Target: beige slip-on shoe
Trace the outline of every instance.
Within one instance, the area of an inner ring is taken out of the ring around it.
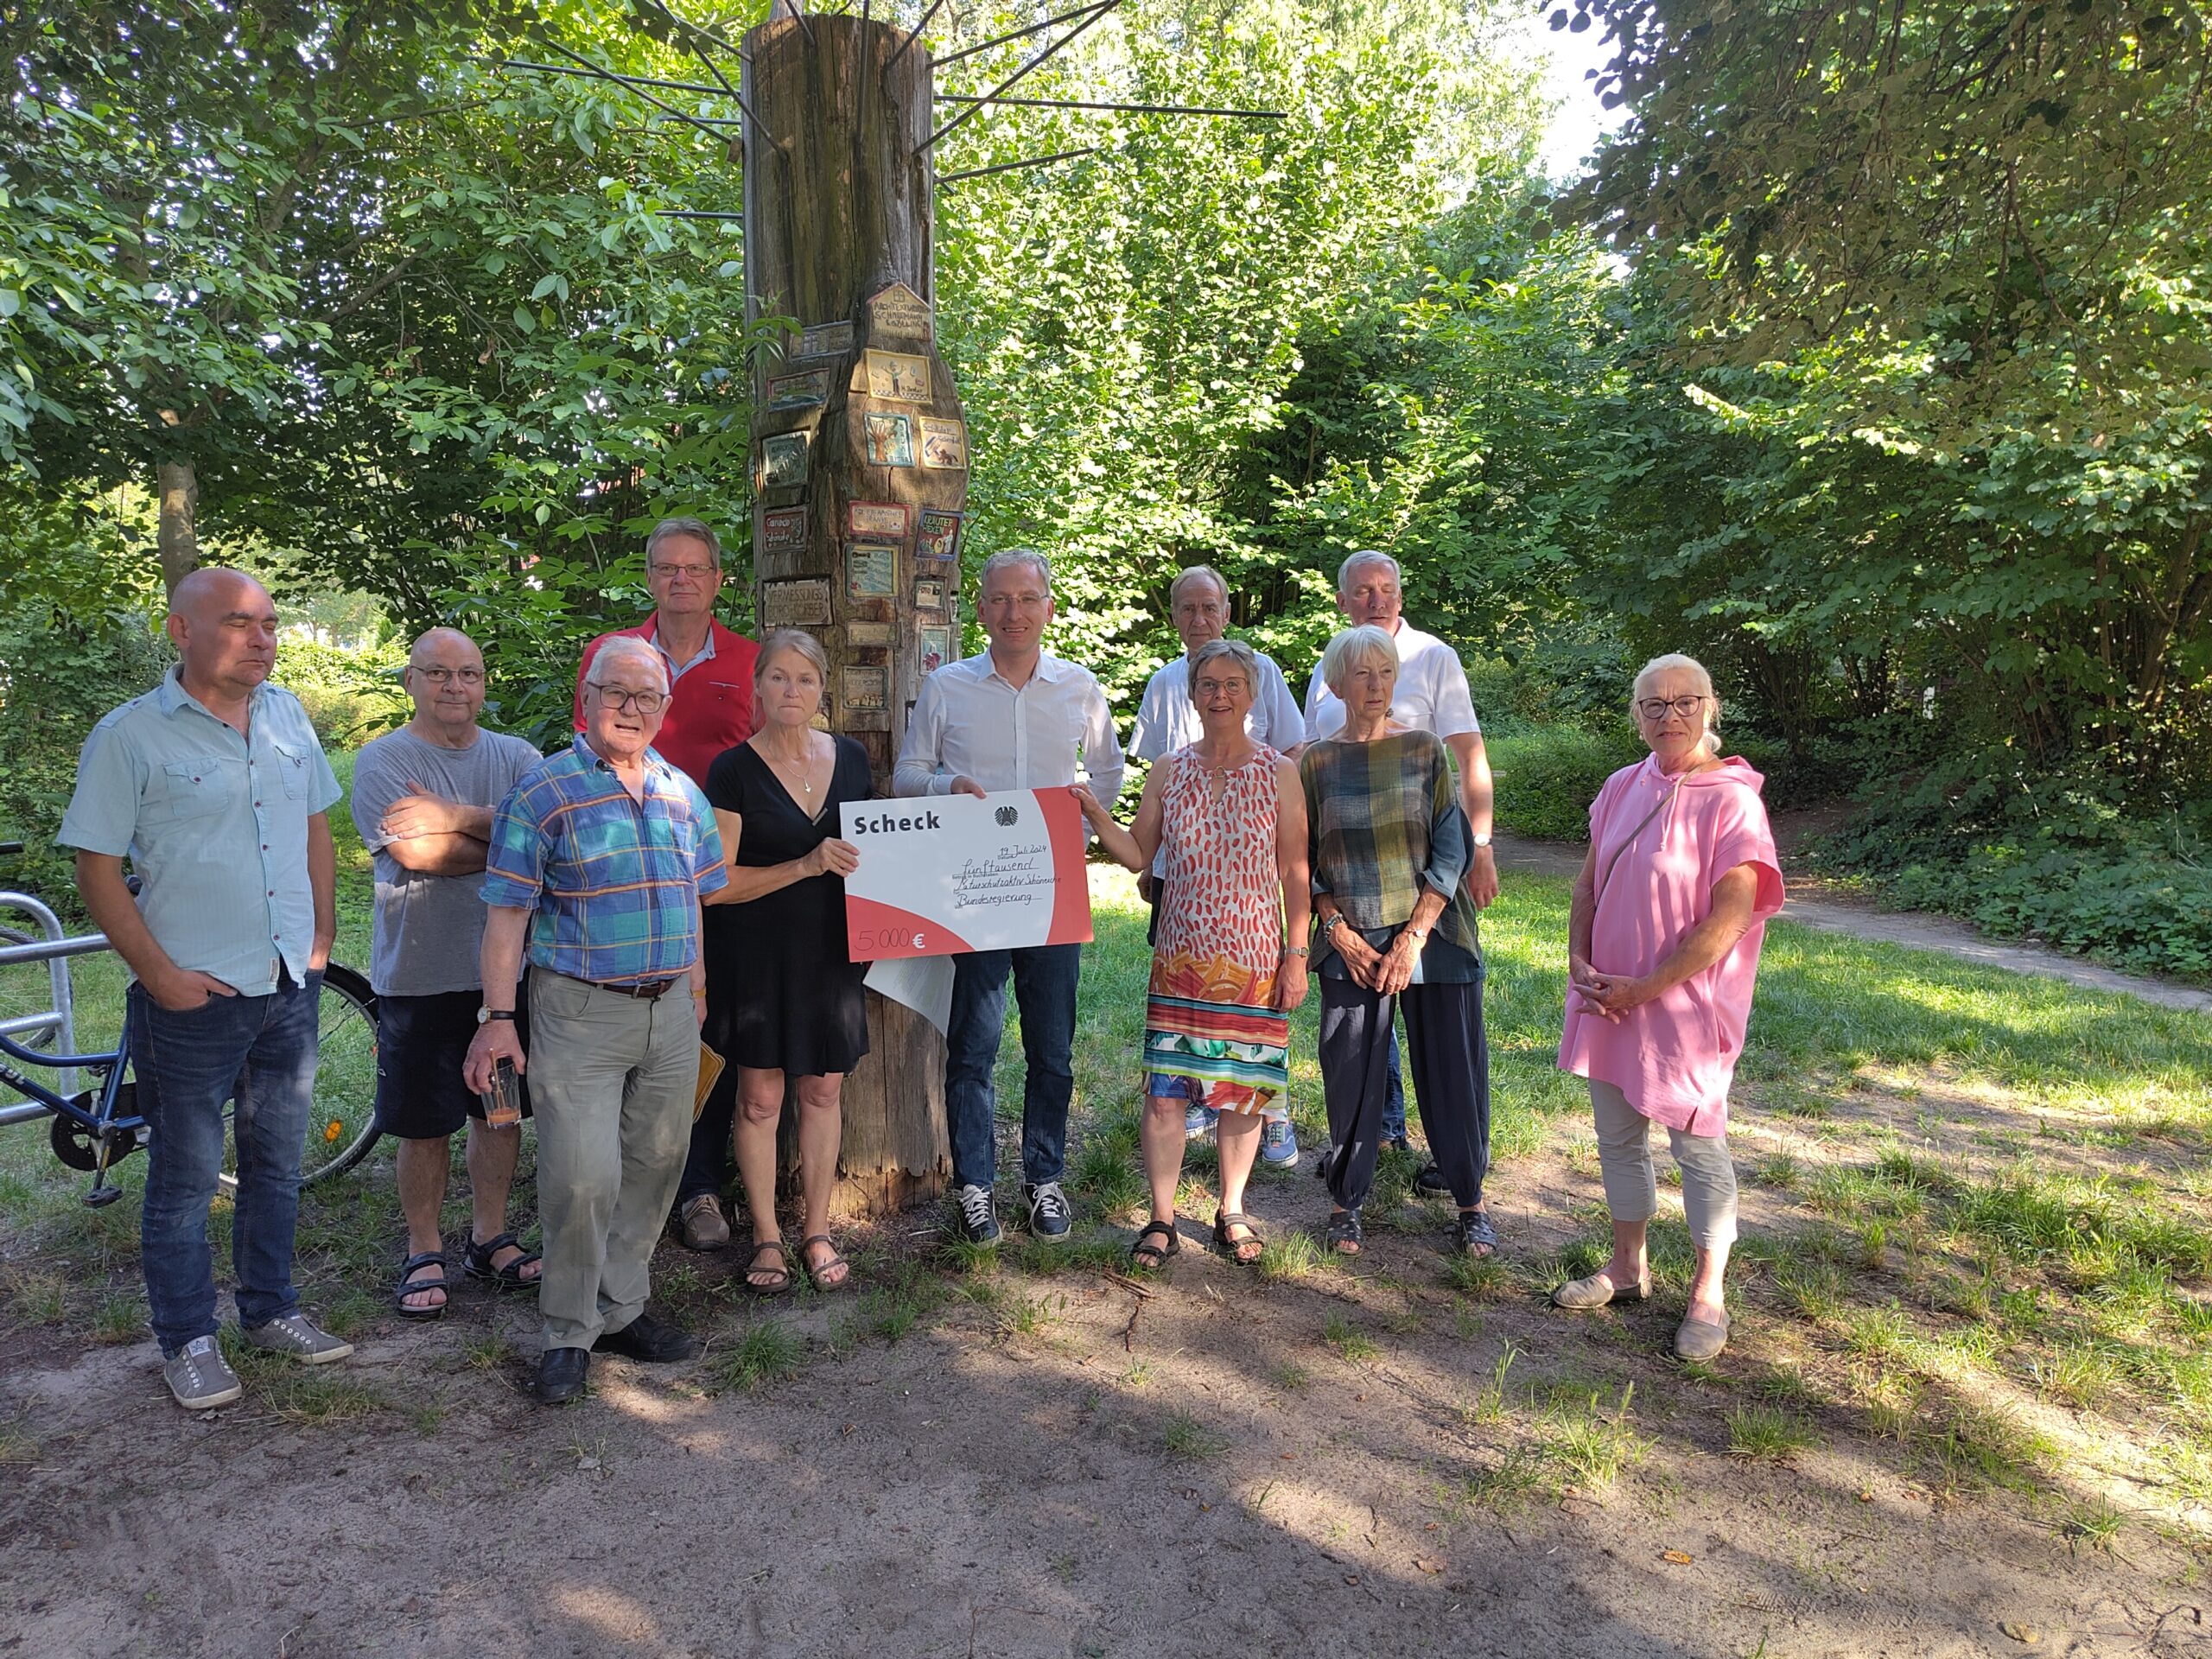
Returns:
[[[1675,1351],[1677,1357],[1686,1361],[1708,1361],[1718,1357],[1726,1347],[1729,1330],[1729,1316],[1725,1312],[1719,1324],[1687,1318],[1679,1325],[1675,1339]]]
[[[1649,1299],[1651,1284],[1648,1273],[1634,1285],[1624,1288],[1615,1286],[1607,1274],[1602,1271],[1556,1287],[1551,1299],[1555,1306],[1582,1311],[1601,1307],[1617,1300],[1640,1301]]]

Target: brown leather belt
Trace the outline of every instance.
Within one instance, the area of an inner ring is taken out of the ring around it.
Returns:
[[[596,988],[640,1000],[658,1000],[679,982],[676,977],[661,981],[642,983],[607,983],[578,979],[577,982],[584,983]]]

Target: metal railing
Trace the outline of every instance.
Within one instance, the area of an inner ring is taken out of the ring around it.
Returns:
[[[27,1047],[43,1047],[49,1038],[54,1053],[78,1053],[74,1024],[74,1002],[68,959],[110,949],[105,935],[68,936],[57,913],[35,896],[18,891],[0,891],[0,912],[17,912],[35,921],[43,937],[22,944],[0,944],[0,967],[42,962],[48,963],[52,1005],[46,1010],[0,1020],[0,1033]],[[47,1115],[44,1108],[34,1102],[0,1105],[0,1125],[37,1119]],[[58,1092],[67,1095],[75,1093],[79,1084],[73,1067],[60,1071]]]

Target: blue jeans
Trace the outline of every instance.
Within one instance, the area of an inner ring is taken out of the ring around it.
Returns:
[[[232,1233],[236,1304],[241,1325],[252,1328],[296,1312],[299,1300],[291,1279],[301,1161],[316,1069],[321,973],[299,986],[288,977],[270,995],[213,997],[200,1008],[181,1013],[162,1009],[135,982],[127,992],[127,1018],[138,1107],[150,1131],[142,1212],[142,1255],[153,1328],[165,1357],[217,1330],[216,1293],[207,1221],[223,1166],[226,1103],[233,1101],[238,1186]]]
[[[1408,1133],[1408,1116],[1402,1063],[1396,1029],[1394,1022],[1389,1033],[1387,1055],[1388,1086],[1381,1130],[1382,1139],[1386,1141],[1407,1139]]]
[[[992,1186],[995,1170],[993,1074],[1002,1034],[1007,981],[1010,968],[1020,1014],[1027,1072],[1024,1096],[1023,1178],[1028,1185],[1058,1180],[1063,1174],[1069,1109],[1072,1093],[1071,1046],[1081,959],[1078,944],[969,953],[957,957],[947,1037],[946,1107],[956,1185]]]

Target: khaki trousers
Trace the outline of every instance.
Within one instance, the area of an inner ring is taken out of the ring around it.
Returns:
[[[650,1257],[666,1220],[688,1149],[698,1062],[698,1033],[692,998],[680,983],[658,1000],[635,999],[533,967],[529,976],[532,1033],[527,1066],[536,1124],[537,1184],[543,1259],[539,1300],[546,1347],[590,1348],[600,1335],[624,1328],[642,1312],[648,1296]]]

